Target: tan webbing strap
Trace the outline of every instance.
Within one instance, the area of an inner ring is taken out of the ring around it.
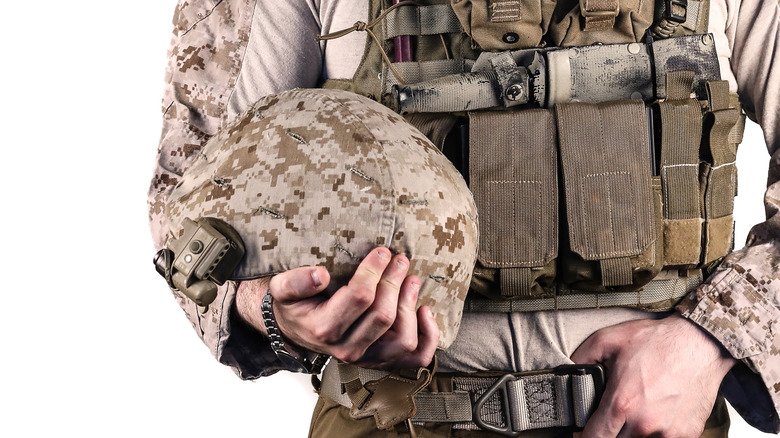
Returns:
[[[598,104],[584,104],[580,103],[560,104],[556,107],[561,157],[571,249],[586,260],[610,260],[601,263],[603,286],[631,284],[624,281],[633,277],[630,264],[617,259],[640,255],[656,238],[653,222],[653,201],[651,189],[651,175],[648,156],[650,150],[646,112],[642,101],[623,101]]]
[[[619,11],[619,2],[616,0],[580,0],[581,15],[584,17],[584,31],[600,31],[612,29],[615,24],[615,20]]]
[[[421,392],[415,397],[415,401],[418,408],[417,412],[413,418],[414,422],[468,422],[472,421],[472,400],[469,392],[462,391],[460,392],[443,393]]]
[[[736,154],[737,144],[730,141],[739,137],[733,131],[739,127],[741,115],[738,109],[729,108],[729,90],[727,81],[711,81],[706,84],[711,112],[706,114],[706,126],[711,126],[708,137],[708,143],[711,160],[704,200],[704,213],[706,233],[704,263],[708,263],[726,255],[733,245],[733,201],[736,189]]]
[[[658,279],[652,281],[639,291],[633,293],[619,292],[597,293],[566,290],[566,294],[557,293],[555,297],[518,300],[467,300],[463,312],[494,313],[521,312],[612,307],[632,307],[645,308],[656,311],[663,311],[671,309],[680,299],[696,289],[704,279],[700,271],[696,271],[685,277],[678,277]]]
[[[397,36],[401,36],[408,35],[412,36],[446,34],[451,33],[462,33],[463,29],[458,18],[452,8],[449,4],[427,6],[411,5],[402,8],[398,8],[388,13],[386,18],[385,39],[391,39]]]
[[[388,373],[380,373],[380,377],[373,380],[361,379],[361,368],[338,361],[338,370],[342,395],[346,392],[350,402],[350,417],[357,419],[373,416],[378,429],[386,430],[413,416],[416,412],[415,397],[419,392],[429,384],[436,368],[436,356],[429,367],[413,369],[401,369]],[[323,386],[322,392],[327,392]]]
[[[621,258],[604,259],[599,261],[602,274],[602,284],[606,286],[615,286],[631,284],[633,280],[631,263],[628,257],[619,257]]]
[[[371,394],[363,385],[360,379],[357,367],[340,361],[338,361],[337,364],[340,378],[341,392],[343,394],[347,394],[353,406],[361,407]]]
[[[701,136],[701,109],[699,103],[690,96],[695,73],[689,71],[667,72],[667,89],[668,99],[658,105],[661,117],[661,175],[664,200],[664,237],[665,247],[664,260],[667,265],[695,265],[699,262],[701,251],[701,240],[702,216],[700,208],[699,157],[699,148]]]
[[[513,112],[489,112],[469,113],[470,119],[469,175],[471,187],[480,216],[480,236],[478,260],[486,267],[501,269],[502,294],[506,296],[526,296],[530,293],[530,268],[542,267],[557,256],[558,240],[558,213],[556,132],[552,111],[539,109]]]

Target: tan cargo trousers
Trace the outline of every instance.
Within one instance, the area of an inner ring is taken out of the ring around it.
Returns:
[[[355,420],[350,417],[348,409],[321,395],[315,407],[310,428],[309,436],[315,438],[333,437],[338,438],[394,438],[411,437],[406,425],[402,424],[397,426],[392,430],[384,431],[377,429],[373,418],[366,418],[359,420]],[[497,438],[503,436],[490,432],[484,431],[452,430],[451,424],[438,424],[414,425],[417,438]],[[701,436],[703,438],[727,438],[730,423],[726,403],[721,395],[717,399],[711,415],[705,425],[705,430]],[[521,438],[560,438],[572,437],[572,432],[563,432],[550,429],[523,432]]]

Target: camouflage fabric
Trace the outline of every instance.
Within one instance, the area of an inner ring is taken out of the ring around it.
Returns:
[[[297,89],[264,98],[207,142],[167,199],[166,213],[173,231],[182,232],[184,218],[215,217],[226,221],[241,234],[247,253],[231,278],[240,281],[270,276],[299,266],[324,265],[332,276],[327,291],[334,292],[349,281],[359,262],[376,246],[386,246],[394,252],[408,255],[411,271],[422,279],[417,306],[429,305],[440,328],[440,348],[446,348],[455,339],[476,258],[477,244],[476,207],[464,179],[442,153],[419,131],[394,112],[376,102],[347,91]]]
[[[731,66],[737,75],[743,107],[762,125],[772,159],[766,199],[767,221],[754,228],[746,248],[731,254],[708,281],[681,303],[679,310],[714,336],[745,365],[733,370],[724,382],[723,389],[729,400],[750,423],[765,431],[780,431],[780,346],[773,333],[780,315],[780,271],[777,264],[780,251],[780,130],[779,92],[768,84],[780,83],[776,44],[780,39],[778,2],[742,2],[738,0],[713,0],[714,12],[722,14],[709,25],[721,27],[716,35],[716,45],[732,55]],[[150,222],[156,247],[160,248],[171,234],[165,225],[164,208],[168,195],[195,158],[203,144],[227,122],[226,104],[241,68],[250,31],[254,0],[181,0],[176,10],[163,105],[163,128],[154,176],[149,191]],[[280,366],[266,340],[236,324],[230,311],[235,294],[235,282],[229,282],[220,289],[216,302],[205,315],[199,314],[192,302],[177,294],[178,300],[199,336],[219,361],[230,366],[243,378],[256,378],[279,370]],[[337,0],[323,0],[319,6],[307,5],[314,16],[319,9],[333,15]],[[292,33],[298,30],[295,24],[286,24]],[[320,17],[306,17],[319,21]]]
[[[254,0],[220,1],[180,0],[175,10],[173,20],[173,33],[169,50],[162,107],[163,120],[161,137],[154,174],[148,193],[149,219],[155,247],[161,249],[171,235],[164,216],[164,206],[168,195],[208,139],[215,134],[226,120],[226,104],[240,70],[249,35]],[[236,289],[235,283],[229,282],[219,288],[217,299],[206,314],[201,314],[194,303],[178,292],[173,293],[196,332],[214,355],[224,364],[235,366],[239,375],[247,378],[274,372],[279,364],[268,346],[269,355],[257,355],[254,348],[227,347],[228,343],[237,343],[237,339],[249,338],[263,346],[263,340],[241,331],[241,325],[231,324],[229,309],[233,302]]]

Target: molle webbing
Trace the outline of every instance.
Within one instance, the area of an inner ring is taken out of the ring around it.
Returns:
[[[583,30],[587,32],[600,30],[602,31],[612,29],[615,25],[615,20],[619,11],[619,4],[618,0],[580,0],[580,12],[584,19],[584,23]]]
[[[741,141],[744,128],[744,117],[738,109],[730,108],[728,84],[725,80],[708,83],[708,100],[710,112],[705,115],[705,146],[711,159],[705,167],[706,175],[706,187],[704,197],[705,241],[703,259],[703,263],[709,263],[725,255],[733,245],[733,200],[736,193],[736,159],[737,145]]]
[[[463,31],[459,21],[452,8],[447,3],[442,5],[420,6],[412,5],[396,8],[387,15],[385,26],[385,38],[389,39],[399,36],[414,36],[459,33]]]
[[[649,311],[665,311],[671,308],[681,299],[697,288],[705,278],[700,270],[686,272],[682,275],[676,271],[663,271],[653,280],[636,292],[609,292],[595,293],[568,289],[561,285],[557,285],[559,289],[554,296],[529,299],[513,300],[469,299],[465,301],[464,312],[492,312],[496,313],[517,312],[526,312],[613,307],[630,307],[642,309]]]
[[[697,101],[690,99],[690,92],[693,81],[693,72],[675,72],[667,75],[669,85],[669,98],[657,105],[660,116],[661,174],[664,200],[664,241],[669,242],[664,255],[667,265],[696,265],[700,262],[701,246],[701,230],[703,221],[700,209],[699,170],[699,145],[702,131],[701,108]]]

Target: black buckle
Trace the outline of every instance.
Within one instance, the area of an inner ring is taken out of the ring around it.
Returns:
[[[486,430],[509,437],[518,437],[523,431],[514,431],[512,428],[507,383],[518,380],[523,375],[506,374],[500,378],[478,398],[474,404],[472,411],[472,417],[474,422],[482,429]],[[550,372],[555,375],[592,375],[596,394],[594,398],[594,406],[598,406],[604,391],[606,381],[604,369],[601,365],[595,364],[571,364],[571,365],[559,365]],[[501,392],[503,413],[506,424],[504,428],[485,422],[480,415],[482,408],[491,396],[500,390]]]
[[[688,0],[665,0],[665,18],[669,21],[681,24],[687,20],[687,12]],[[683,12],[681,15],[675,14],[673,6],[678,6],[676,7],[682,8]]]

